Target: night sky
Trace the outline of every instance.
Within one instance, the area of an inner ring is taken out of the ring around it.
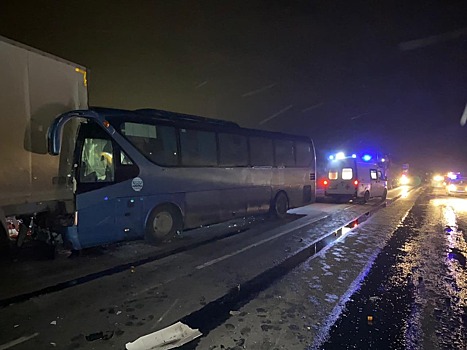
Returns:
[[[467,101],[467,2],[459,0],[431,1],[328,1],[280,0],[190,1],[166,0],[88,1],[19,1],[1,0],[0,5],[0,34],[88,67],[91,71],[89,85],[90,105],[131,109],[151,107],[236,121],[243,126],[308,135],[315,141],[319,160],[332,151],[356,152],[370,147],[392,155],[393,160],[440,170],[467,170],[467,126],[461,127],[459,122]]]

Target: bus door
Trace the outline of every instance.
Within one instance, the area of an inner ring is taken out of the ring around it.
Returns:
[[[105,131],[94,122],[81,125],[78,136],[77,147],[75,153],[76,209],[78,213],[78,239],[82,248],[118,241],[133,237],[142,233],[138,226],[141,222],[142,200],[138,197],[130,196],[135,193],[132,189],[130,179],[138,175],[139,170],[124,153],[120,151],[117,145]]]
[[[114,152],[115,157],[116,173],[115,181],[118,185],[114,186],[122,189],[116,199],[115,216],[116,230],[123,233],[125,240],[144,236],[143,199],[141,192],[143,183],[139,176],[139,169],[126,153],[123,152],[119,147],[115,145]]]

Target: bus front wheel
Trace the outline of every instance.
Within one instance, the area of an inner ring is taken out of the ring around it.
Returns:
[[[146,240],[151,243],[158,243],[171,238],[176,234],[181,231],[183,227],[182,218],[181,214],[179,210],[173,206],[169,205],[163,205],[155,208],[152,212],[148,220],[147,225],[145,237]]]
[[[272,211],[274,215],[278,218],[282,219],[286,217],[288,208],[288,200],[287,195],[283,192],[279,192],[276,196],[272,207]]]

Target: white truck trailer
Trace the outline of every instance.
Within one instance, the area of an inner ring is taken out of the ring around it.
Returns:
[[[58,156],[48,155],[47,134],[50,125],[57,115],[70,110],[79,109],[87,109],[88,103],[86,68],[3,37],[0,37],[0,195],[0,246],[4,248],[12,244],[21,245],[32,219],[46,221],[45,227],[52,227],[62,214],[73,211],[73,195],[71,179],[72,161],[77,124],[70,123],[64,131],[62,153]],[[24,223],[17,240],[12,243],[6,218],[22,219]]]

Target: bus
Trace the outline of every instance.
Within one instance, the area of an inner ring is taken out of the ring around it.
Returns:
[[[124,240],[142,238],[152,243],[167,240],[183,230],[225,221],[238,217],[271,212],[282,219],[289,209],[314,202],[316,197],[315,172],[316,157],[313,142],[309,137],[244,128],[232,122],[154,109],[145,109],[132,111],[106,108],[90,108],[68,112],[56,117],[48,132],[49,152],[53,156],[61,153],[63,127],[71,121],[79,126],[74,148],[72,171],[68,176],[74,195],[74,212],[70,213],[70,224],[64,228],[62,235],[67,245],[75,250]]]

